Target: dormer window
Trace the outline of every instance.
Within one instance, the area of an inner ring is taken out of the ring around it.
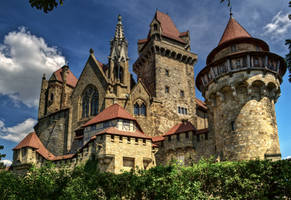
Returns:
[[[153,28],[154,26],[154,31],[157,31],[158,30],[158,26],[159,25],[155,24],[154,24]]]

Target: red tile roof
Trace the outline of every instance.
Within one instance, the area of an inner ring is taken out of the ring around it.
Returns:
[[[77,83],[78,80],[71,71],[72,70],[68,69],[67,82],[67,84],[73,87],[75,87]],[[64,67],[61,68],[55,72],[53,73],[58,81],[63,82],[62,73]]]
[[[197,105],[205,110],[207,110],[208,109],[206,105],[206,103],[201,100],[197,98],[195,98],[195,101]]]
[[[183,43],[187,43],[182,39],[180,37],[180,32],[179,32],[171,18],[165,13],[158,11],[157,11],[155,16],[156,20],[160,22],[161,27],[162,31],[162,35],[166,36],[167,37]]]
[[[154,136],[153,138],[152,136],[152,141],[155,142],[159,142],[164,140],[165,138],[162,136]]]
[[[170,129],[166,134],[164,134],[165,136],[170,135],[176,134],[179,133],[191,131],[195,131],[196,130],[194,126],[193,127],[192,123],[187,121],[188,122],[182,122],[178,124],[177,124]]]
[[[29,133],[13,150],[18,150],[22,148],[29,147],[36,149],[37,149],[36,151],[45,158],[49,160],[55,159],[54,158],[55,156],[47,150],[45,146],[42,143],[38,137],[35,132],[31,132],[33,133]]]
[[[83,127],[84,127],[102,122],[114,119],[125,119],[132,120],[136,121],[136,119],[129,113],[123,108],[119,105],[117,104],[113,104],[113,105],[105,109],[100,113],[96,116],[83,125]]]
[[[18,150],[26,147],[30,147],[36,149],[36,153],[37,152],[46,159],[49,160],[53,160],[51,161],[58,160],[67,159],[71,158],[76,154],[70,154],[59,156],[55,156],[47,150],[38,137],[35,132],[31,132],[33,133],[29,133],[13,150]]]
[[[121,131],[114,127],[109,127],[111,128],[108,128],[102,131],[95,135],[99,135],[107,133],[108,134],[117,135],[133,137],[148,139],[151,139],[151,137],[147,136],[142,132],[138,130],[134,131],[136,132],[125,131]]]
[[[208,128],[204,128],[206,129],[201,129],[196,131],[196,134],[201,134],[208,133],[209,129],[208,131]]]
[[[220,45],[225,42],[231,40],[238,38],[250,38],[252,37],[237,21],[231,16],[223,34],[219,43],[219,45]]]

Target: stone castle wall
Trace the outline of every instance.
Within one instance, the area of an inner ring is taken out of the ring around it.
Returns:
[[[46,148],[52,153],[57,156],[58,155],[63,155],[67,153],[68,152],[67,145],[68,140],[69,114],[69,109],[65,109],[57,112],[45,117],[40,119],[34,128],[36,133]]]

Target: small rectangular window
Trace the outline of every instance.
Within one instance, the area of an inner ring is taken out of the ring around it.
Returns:
[[[111,140],[114,140],[114,135],[111,135]]]
[[[169,70],[167,68],[165,71],[166,76],[170,77],[169,76]]]
[[[197,142],[200,142],[200,135],[197,135],[196,138],[197,138]]]
[[[178,107],[178,113],[181,113],[181,107]]]
[[[135,142],[138,143],[138,138],[135,138]]]
[[[180,135],[178,133],[177,135],[176,138],[177,136],[177,141],[180,141]]]
[[[146,139],[143,139],[143,144],[146,144]]]
[[[168,140],[170,143],[171,139],[171,136],[168,136]]]
[[[182,97],[182,99],[185,95],[183,90],[180,90],[180,97]]]
[[[119,136],[119,139],[122,143],[123,137],[122,136]]]
[[[130,137],[127,137],[127,141],[130,142]]]
[[[169,87],[167,86],[165,86],[165,93],[169,93]]]
[[[185,138],[189,138],[189,133],[187,132],[186,131]]]
[[[206,133],[205,136],[205,140],[208,140],[208,133]]]

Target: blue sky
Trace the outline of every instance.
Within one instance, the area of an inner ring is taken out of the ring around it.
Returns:
[[[52,72],[67,63],[78,78],[89,55],[89,49],[93,48],[97,59],[106,64],[109,53],[109,42],[113,36],[118,14],[122,14],[126,37],[129,42],[129,48],[130,64],[132,65],[137,57],[137,40],[145,38],[156,9],[169,14],[175,23],[180,32],[190,30],[192,52],[199,54],[198,63],[194,66],[195,77],[204,66],[206,57],[211,50],[216,47],[227,23],[229,18],[229,10],[225,3],[220,5],[219,0],[202,0],[198,1],[188,0],[179,1],[175,0],[109,0],[65,1],[64,5],[47,14],[30,7],[28,1],[11,0],[2,2],[0,9],[0,144],[6,148],[1,153],[7,153],[6,160],[12,160],[12,149],[27,133],[31,131],[36,122],[37,116],[38,97],[40,89],[40,83],[43,72],[49,78]],[[232,0],[233,13],[236,20],[254,37],[265,40],[270,46],[272,51],[284,57],[287,52],[287,48],[284,44],[284,40],[291,37],[291,24],[286,15],[291,12],[288,6],[288,0]],[[291,156],[291,136],[289,132],[291,125],[289,117],[291,112],[289,102],[291,98],[291,84],[287,80],[287,73],[281,86],[282,94],[276,105],[276,113],[278,125],[281,151],[283,157]],[[197,97],[202,98],[200,94],[197,90]]]

